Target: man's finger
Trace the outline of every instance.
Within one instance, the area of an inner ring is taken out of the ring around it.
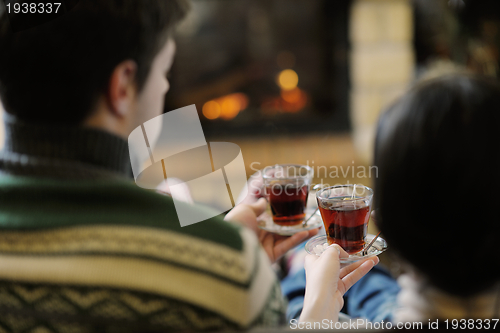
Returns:
[[[273,264],[276,260],[273,249],[274,242],[273,235],[269,233],[266,232],[261,235],[260,240],[262,246],[268,255]]]
[[[261,214],[265,212],[266,208],[267,202],[264,198],[260,198],[257,202],[248,205],[254,212],[257,215],[255,216],[260,216]]]
[[[377,216],[378,218],[377,210],[373,209],[375,210],[372,210],[371,214],[369,215],[371,215],[371,219],[372,219],[375,225],[377,225]]]
[[[261,171],[258,171],[252,175],[249,179],[247,183],[247,192],[241,192],[238,198],[238,203],[248,204],[252,204],[256,202],[259,198],[264,197],[263,182]]]
[[[278,258],[285,254],[285,253],[298,245],[309,237],[309,232],[307,231],[304,231],[297,233],[289,237],[279,238],[279,241],[277,241],[275,247],[274,251],[276,258]]]
[[[312,229],[308,231],[308,238],[310,238],[318,234],[319,230],[319,228],[314,228],[316,229]]]

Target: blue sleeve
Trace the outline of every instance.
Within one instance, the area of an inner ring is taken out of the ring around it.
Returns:
[[[345,303],[342,312],[354,318],[365,318],[373,322],[388,321],[392,321],[394,311],[396,308],[396,298],[400,288],[395,280],[386,269],[379,265],[372,269],[369,273],[354,285],[344,296]],[[293,318],[298,319],[301,313],[303,305],[305,290],[305,270],[301,269],[294,274],[286,276],[281,283],[282,291],[289,303],[286,314],[288,321]]]

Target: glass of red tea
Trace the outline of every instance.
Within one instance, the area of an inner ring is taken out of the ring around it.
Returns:
[[[263,179],[266,197],[270,206],[274,223],[281,226],[292,226],[300,224],[304,221],[308,195],[313,176],[313,169],[307,165],[284,164],[279,165],[270,166],[263,169]]]
[[[372,189],[363,185],[341,185],[324,188],[318,191],[316,195],[318,206],[324,223],[328,244],[339,244],[347,253],[352,254],[359,252],[364,248],[371,208],[373,193]]]

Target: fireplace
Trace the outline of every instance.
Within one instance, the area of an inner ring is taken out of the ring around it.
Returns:
[[[165,111],[167,111],[195,103],[207,138],[264,135],[287,135],[326,131],[330,132],[341,132],[349,130],[348,99],[348,22],[350,1],[310,0],[240,0],[236,1],[214,0],[192,0],[192,12],[177,31],[177,53],[170,77],[171,89],[166,98]]]

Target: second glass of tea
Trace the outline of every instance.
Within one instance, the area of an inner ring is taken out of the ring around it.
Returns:
[[[353,254],[363,250],[367,233],[368,223],[370,215],[373,193],[372,189],[363,185],[351,185],[349,184],[329,187],[319,190],[316,195],[318,206],[324,223],[328,244],[339,244],[348,254]]]
[[[307,165],[286,164],[264,167],[263,174],[263,178],[265,190],[265,194],[270,206],[274,223],[281,226],[292,226],[300,224],[304,221],[308,195],[313,176],[313,169]]]

